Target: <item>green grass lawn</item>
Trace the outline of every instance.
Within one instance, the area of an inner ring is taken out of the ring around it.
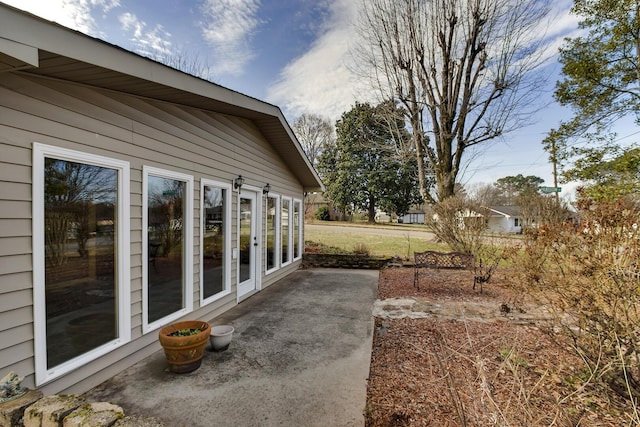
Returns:
[[[342,230],[338,231],[323,227],[321,230],[315,230],[305,229],[305,240],[318,243],[351,252],[359,245],[364,245],[369,251],[370,255],[381,256],[391,256],[395,255],[412,259],[414,251],[436,250],[443,251],[447,251],[449,247],[416,236],[411,228],[403,229],[403,235],[395,237],[393,236],[365,234],[359,232],[359,227],[350,227],[348,231]]]

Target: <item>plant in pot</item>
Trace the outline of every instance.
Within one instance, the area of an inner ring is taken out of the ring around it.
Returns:
[[[210,337],[211,327],[207,322],[201,321],[182,321],[163,327],[159,333],[159,340],[164,350],[169,366],[170,371],[176,373],[186,373],[191,372],[200,367],[207,343]]]

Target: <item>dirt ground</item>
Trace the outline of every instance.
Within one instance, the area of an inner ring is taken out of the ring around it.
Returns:
[[[510,291],[508,281],[512,277],[508,271],[498,271],[482,293],[472,289],[473,279],[469,271],[426,271],[420,274],[419,289],[413,286],[414,271],[411,267],[381,270],[375,313],[375,331],[367,396],[366,425],[371,427],[386,426],[613,426],[632,425],[628,402],[612,395],[606,387],[588,382],[589,371],[567,342],[558,334],[547,310]]]

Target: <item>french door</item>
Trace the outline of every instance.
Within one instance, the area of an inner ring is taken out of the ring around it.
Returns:
[[[239,219],[238,226],[239,245],[238,250],[239,254],[238,259],[238,300],[249,295],[258,289],[258,282],[257,277],[259,256],[260,252],[260,241],[257,228],[258,220],[257,210],[258,199],[257,192],[243,189],[239,195],[238,212]]]

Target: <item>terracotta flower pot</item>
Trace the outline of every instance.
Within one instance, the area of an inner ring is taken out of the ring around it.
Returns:
[[[210,336],[211,328],[207,322],[201,321],[182,321],[166,326],[160,330],[159,335],[160,342],[163,347],[169,366],[170,371],[177,373],[186,373],[191,372],[200,367],[202,359],[204,356],[206,346]],[[198,329],[201,331],[195,335],[179,336],[171,336],[172,333],[187,329]]]

